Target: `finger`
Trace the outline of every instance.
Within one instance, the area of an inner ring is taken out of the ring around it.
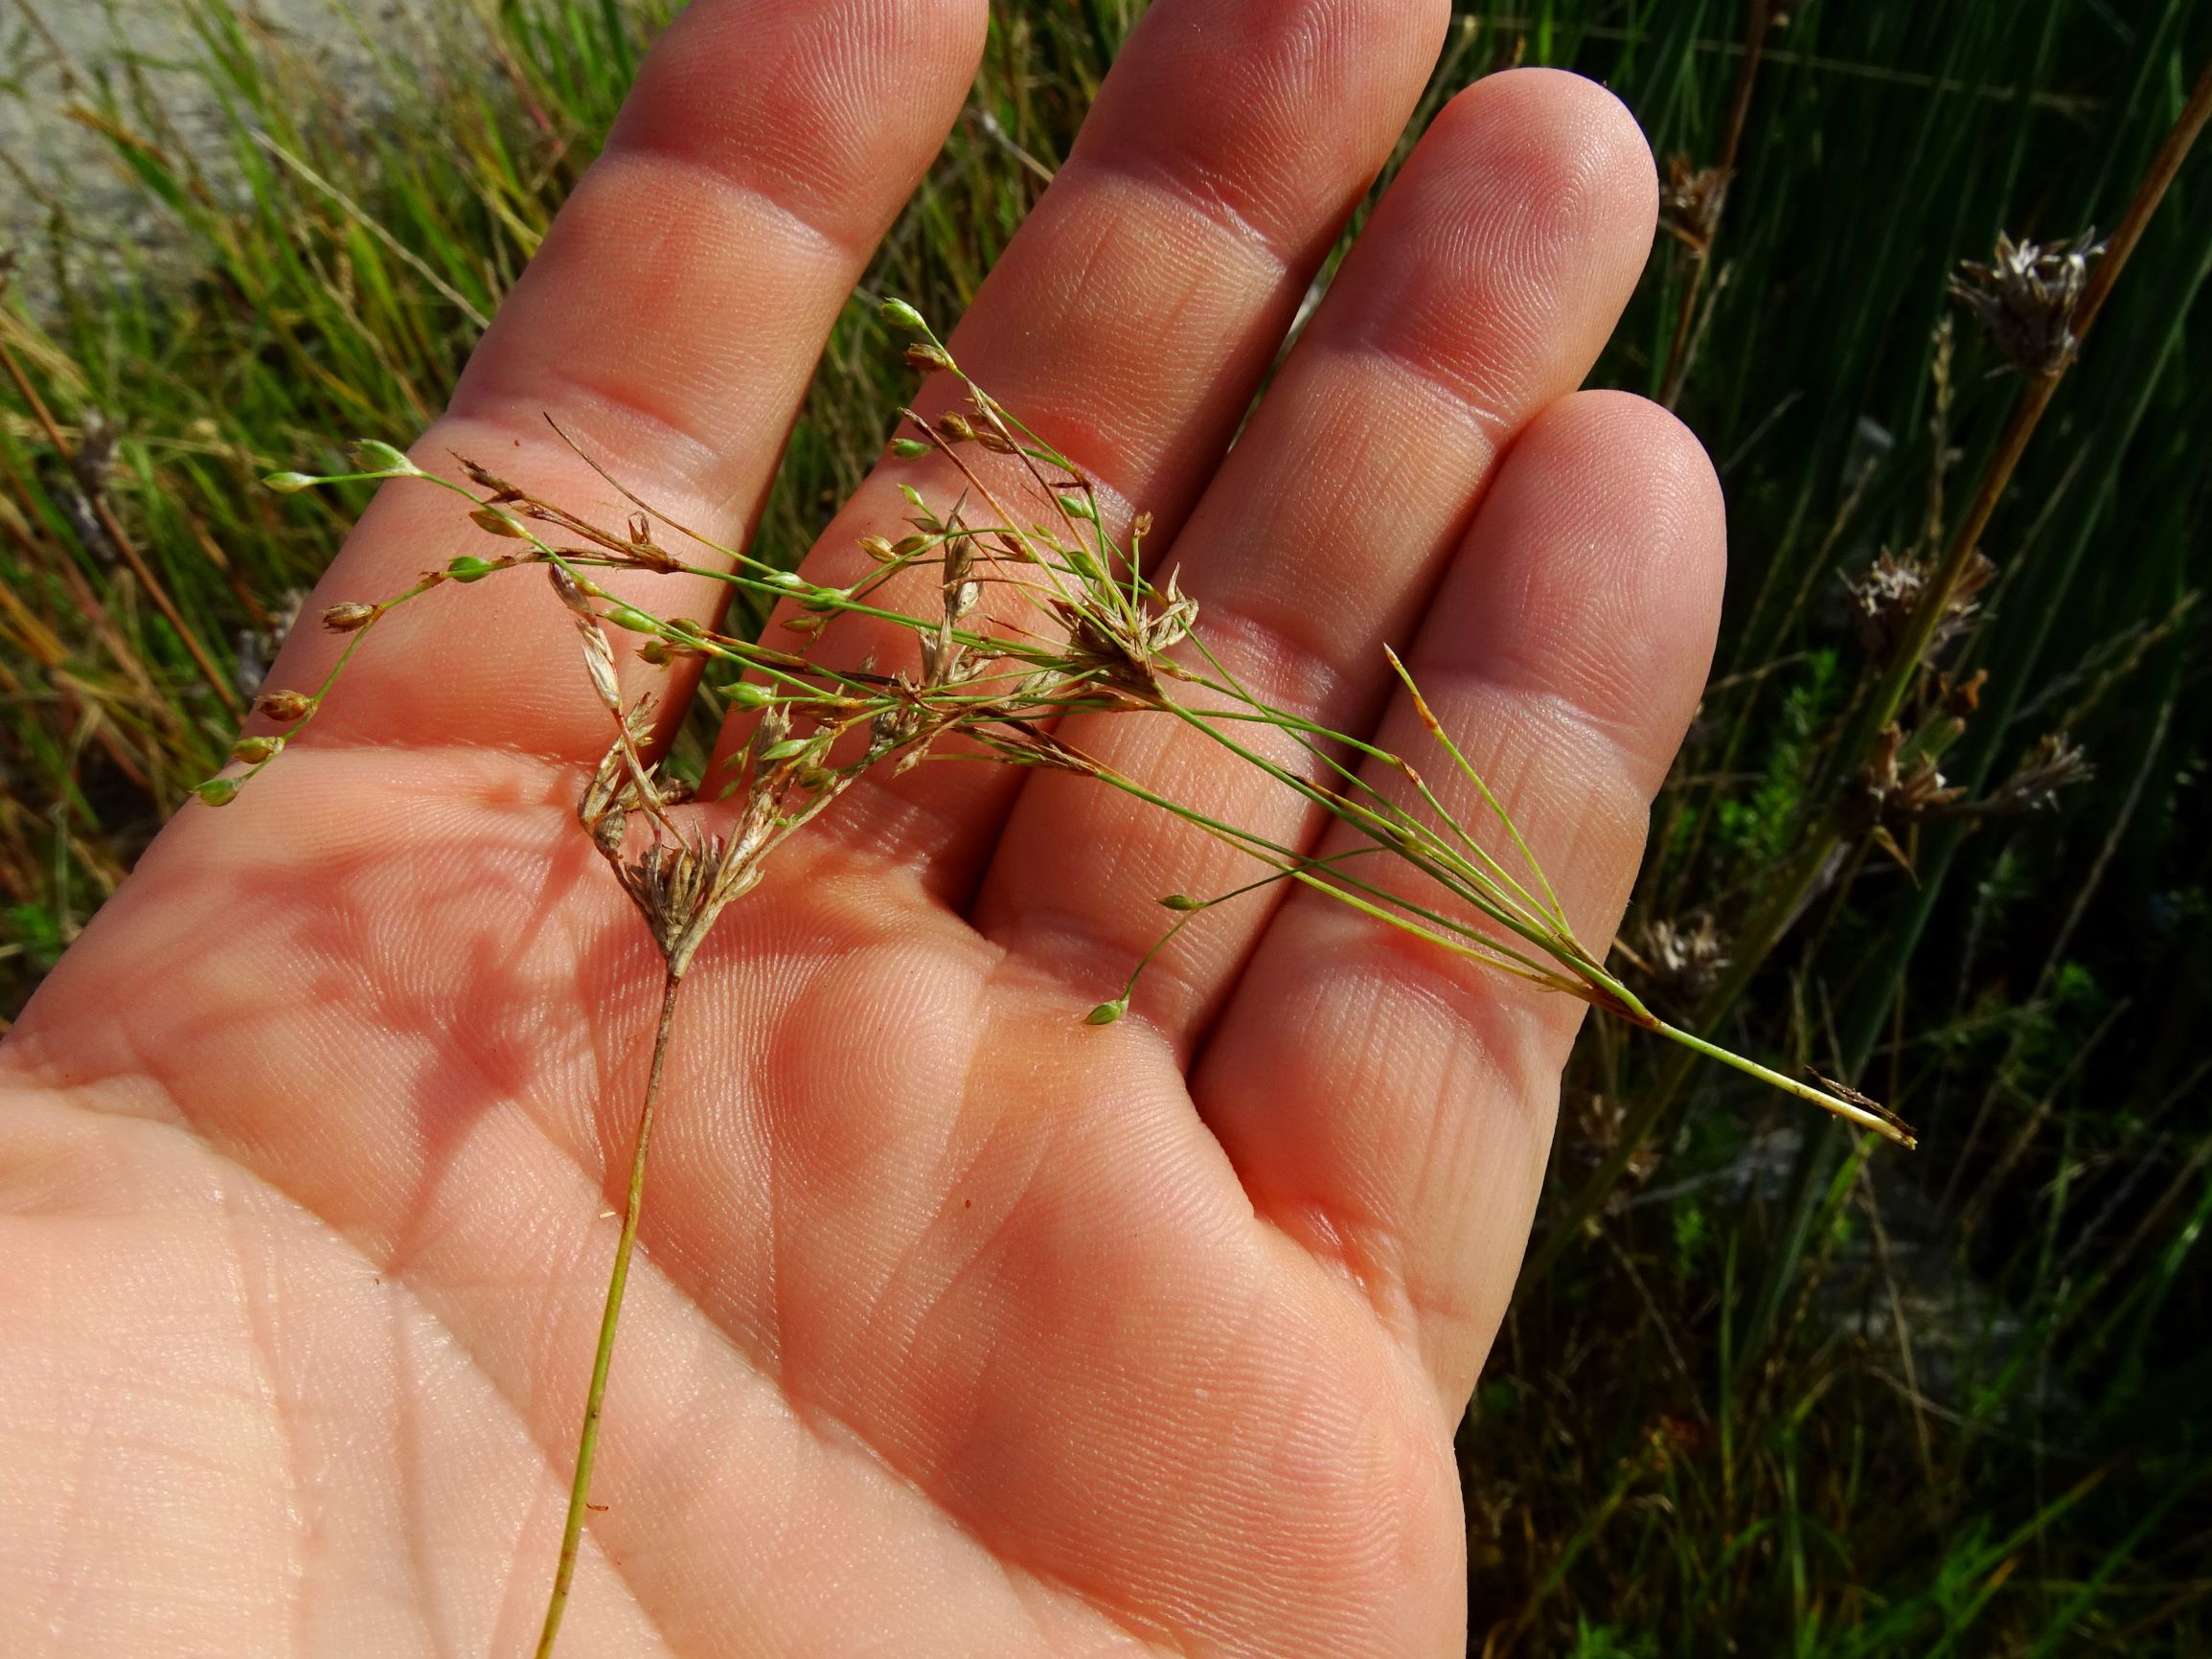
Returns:
[[[453,474],[455,451],[566,508],[620,527],[630,506],[553,434],[547,415],[641,495],[725,541],[749,532],[829,327],[956,115],[982,48],[986,0],[701,0],[677,20],[649,57],[600,158],[583,177],[470,361],[449,410],[413,448],[422,465]],[[312,732],[319,740],[490,743],[561,755],[604,749],[610,722],[583,674],[570,620],[526,571],[456,591],[437,590],[381,621]],[[424,484],[386,486],[308,602],[308,618],[334,602],[380,602],[460,553],[487,557],[515,549],[474,529],[454,498]],[[667,615],[715,615],[722,585],[701,579],[628,578],[605,585]],[[306,688],[319,681],[342,642],[306,625],[280,658],[271,684]],[[634,687],[658,683],[672,703],[689,683],[629,662]]]
[[[1493,77],[1464,94],[1442,114],[1396,183],[1173,555],[1212,650],[1256,695],[1337,731],[1366,732],[1385,697],[1383,642],[1408,634],[1503,447],[1529,418],[1585,375],[1631,292],[1652,237],[1656,193],[1651,158],[1631,117],[1608,93],[1575,76],[1536,71]],[[1264,873],[1257,861],[1135,798],[1068,773],[1029,782],[976,907],[977,922],[995,940],[1108,997],[1165,929],[1162,896],[1226,894]],[[1071,720],[1061,735],[1088,755],[1214,819],[1298,847],[1318,831],[1311,809],[1281,784],[1171,716],[1116,714]],[[1228,903],[1181,932],[1147,969],[1136,1009],[1185,1047],[1204,1029],[1270,912],[1273,890]],[[1226,730],[1281,763],[1311,774],[1314,760],[1281,734],[1243,724]]]
[[[1426,1363],[1448,1411],[1463,1406],[1513,1284],[1537,1198],[1563,1064],[1584,1005],[1489,971],[1304,893],[1282,908],[1237,989],[1197,1075],[1197,1100],[1262,1213],[1357,1280]],[[1719,487],[1696,439],[1658,407],[1621,394],[1583,393],[1552,407],[1524,435],[1477,517],[1408,663],[1436,712],[1529,841],[1581,940],[1602,957],[1637,869],[1649,809],[1700,693],[1717,626],[1725,534]],[[1380,727],[1380,743],[1416,761],[1454,814],[1472,827],[1485,818],[1479,795],[1444,763],[1402,695]]]
[[[949,344],[967,372],[1102,482],[1109,514],[1150,510],[1163,546],[1218,465],[1340,227],[1386,157],[1419,97],[1442,36],[1448,8],[1431,0],[1163,0],[1148,13],[1117,60],[1069,158],[994,270]],[[965,896],[1020,780],[1002,768],[955,763],[863,782],[838,807],[845,835],[923,865],[941,892]],[[814,580],[847,583],[870,568],[856,543],[867,534],[902,534],[902,482],[944,508],[969,489],[951,464],[935,458],[882,466],[832,525],[805,566]],[[915,644],[903,630],[845,616],[821,643],[822,659],[886,669],[914,659]],[[1015,511],[1042,508],[1031,483],[1010,463],[983,473]],[[934,615],[934,574],[917,571],[885,602]],[[920,401],[925,411],[946,405],[953,391],[941,375]]]

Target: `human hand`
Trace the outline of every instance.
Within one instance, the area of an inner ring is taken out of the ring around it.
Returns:
[[[1462,1650],[1465,1543],[1450,1440],[1514,1282],[1581,1003],[1488,975],[1320,899],[1253,896],[1184,931],[1118,1027],[1080,1023],[1158,935],[1161,895],[1231,883],[1237,858],[1182,823],[1078,777],[948,762],[861,784],[776,859],[706,947],[681,1008],[565,1653],[1422,1655]],[[0,1649],[11,1654],[526,1654],[543,1608],[660,985],[657,956],[574,822],[580,776],[608,740],[566,618],[533,581],[437,592],[385,622],[309,733],[228,809],[184,811],[49,980],[0,1056]],[[1413,746],[1380,648],[1396,643],[1537,849],[1583,939],[1610,937],[1657,786],[1700,690],[1719,604],[1722,506],[1698,444],[1637,398],[1576,392],[1645,261],[1656,186],[1634,123],[1596,86],[1541,71],[1484,80],[1437,118],[1235,445],[1228,447],[1323,256],[1415,105],[1447,21],[1441,0],[1158,0],[1126,49],[1076,149],[954,336],[962,363],[1154,528],[1230,666],[1276,703]],[[539,413],[674,516],[741,537],[832,319],[960,107],[983,39],[984,0],[698,0],[651,57],[625,116],[417,452],[468,454],[564,503],[613,502]],[[1157,716],[1080,718],[1083,746],[1207,811],[1288,841],[1321,832],[1296,800]],[[382,597],[482,541],[445,495],[387,487],[309,604]],[[940,461],[886,462],[823,538],[809,571],[843,580],[902,511],[897,482],[946,489]],[[312,684],[336,642],[302,629],[270,683]],[[712,586],[661,579],[655,608],[707,615]]]

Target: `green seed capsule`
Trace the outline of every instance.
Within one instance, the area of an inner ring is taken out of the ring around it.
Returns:
[[[486,507],[475,510],[468,516],[477,527],[493,535],[517,539],[529,539],[530,533],[511,514],[497,509]]]
[[[927,322],[911,304],[897,298],[886,298],[879,307],[879,315],[886,324],[919,333],[927,333]]]
[[[351,450],[352,461],[364,472],[386,472],[403,476],[417,476],[420,470],[404,453],[390,443],[373,440],[360,440],[353,444]]]

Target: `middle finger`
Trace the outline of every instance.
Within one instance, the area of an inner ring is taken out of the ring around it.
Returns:
[[[1639,278],[1655,222],[1656,181],[1648,147],[1629,111],[1595,83],[1561,72],[1530,70],[1494,76],[1456,98],[1424,137],[1168,559],[1201,607],[1199,625],[1220,661],[1262,698],[1334,730],[1363,734],[1378,716],[1389,678],[1382,645],[1408,637],[1502,450],[1540,409],[1574,389],[1590,368]],[[1071,773],[1030,776],[973,911],[982,931],[1041,970],[1109,997],[1171,920],[1157,902],[1172,893],[1210,898],[1266,874],[1260,862],[1142,801]],[[1171,716],[1113,714],[1071,717],[1060,733],[1079,749],[1169,798],[1284,846],[1310,845],[1317,812],[1287,787]],[[1188,1047],[1220,1001],[1268,915],[1276,886],[1198,919],[1151,964],[1134,1009]],[[1239,741],[1318,782],[1315,762],[1291,740],[1265,726],[1238,725]]]
[[[949,344],[965,369],[1099,482],[1103,499],[1152,511],[1162,546],[1218,466],[1318,266],[1402,130],[1437,55],[1448,15],[1443,0],[1157,0],[1120,54],[1069,157],[986,282]],[[885,862],[916,866],[938,896],[964,904],[1022,781],[1012,767],[938,763],[891,779],[886,768],[863,778],[821,828]],[[859,538],[904,534],[901,483],[915,486],[942,510],[964,491],[959,472],[935,455],[879,465],[809,554],[803,574],[821,584],[850,583],[871,568]],[[891,670],[914,659],[916,645],[901,627],[847,614],[824,636],[817,659]],[[935,609],[935,574],[915,569],[891,583],[882,603],[925,614]],[[917,398],[924,413],[949,404],[956,389],[942,375]],[[744,739],[744,722],[732,720],[717,760]],[[1038,498],[1019,483],[1006,498],[1017,511]]]

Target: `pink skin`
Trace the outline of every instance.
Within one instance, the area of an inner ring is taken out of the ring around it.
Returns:
[[[685,993],[566,1653],[633,1655],[1061,1654],[1447,1655],[1463,1644],[1464,1536],[1449,1443],[1523,1251],[1577,1004],[1485,976],[1315,899],[1239,901],[1189,928],[1115,1029],[1081,1025],[1159,927],[1161,894],[1220,890],[1236,862],[1176,823],[1082,780],[949,763],[855,788],[724,920]],[[510,578],[435,594],[376,634],[313,733],[224,811],[188,807],[46,985],[0,1057],[0,1647],[23,1654],[526,1654],[548,1585],[658,989],[651,946],[573,824],[580,763],[607,740],[565,617],[537,581]],[[962,324],[954,347],[982,380],[1099,475],[1118,511],[1145,506],[1218,646],[1266,695],[1421,750],[1380,648],[1396,643],[1528,833],[1586,941],[1608,938],[1638,859],[1647,806],[1698,697],[1714,628],[1723,553],[1718,486],[1684,429],[1636,398],[1574,392],[1635,283],[1653,228],[1654,174],[1634,123],[1598,87],[1556,73],[1495,76],[1437,119],[1231,456],[1222,456],[1323,253],[1411,112],[1444,34],[1443,0],[1158,0],[1115,70],[1081,144]],[[734,539],[745,533],[828,325],[960,107],[984,36],[985,0],[698,0],[648,63],[627,113],[417,453],[461,450],[580,508],[613,505],[538,422],[548,409],[642,492]],[[1288,839],[1321,828],[1161,718],[1083,721],[1080,740],[1176,795]],[[481,540],[445,496],[397,485],[379,498],[313,602],[379,598]],[[947,489],[937,461],[885,466],[812,556],[832,579],[898,514],[897,480]],[[308,629],[272,683],[310,685],[336,643]],[[707,614],[713,593],[670,582],[628,590],[665,613]]]

